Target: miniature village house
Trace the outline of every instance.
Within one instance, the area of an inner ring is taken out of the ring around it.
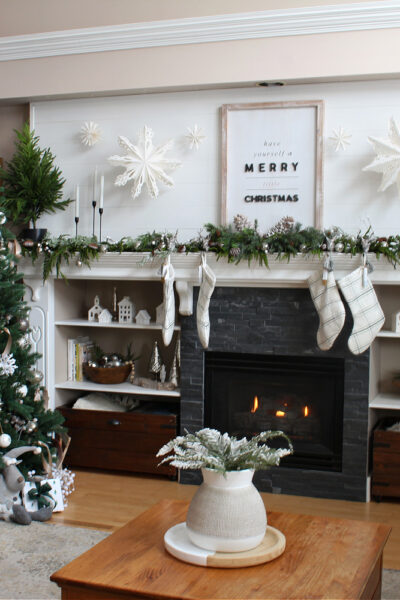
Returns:
[[[100,304],[100,300],[98,295],[96,295],[94,299],[94,305],[89,309],[88,314],[88,320],[92,322],[98,320],[100,315],[103,310],[103,309]]]
[[[118,302],[118,319],[120,323],[132,323],[135,311],[135,308],[133,303],[128,296],[124,296],[121,301]]]

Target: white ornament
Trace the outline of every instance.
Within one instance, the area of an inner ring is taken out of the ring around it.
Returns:
[[[98,124],[91,121],[89,122],[85,122],[81,129],[81,143],[86,146],[91,147],[98,143],[102,138],[102,133],[100,128]]]
[[[370,164],[363,168],[363,171],[372,171],[382,173],[382,181],[377,191],[385,191],[391,185],[396,183],[400,194],[400,132],[392,116],[389,125],[389,138],[385,140],[370,137],[368,138],[372,145],[377,156]]]
[[[137,313],[137,314],[135,318],[136,323],[142,325],[147,325],[151,322],[151,318],[147,310],[143,309]]]
[[[9,354],[5,355],[1,355],[0,360],[0,375],[12,375],[17,368],[16,362],[12,354]]]
[[[94,305],[89,309],[88,314],[88,319],[90,322],[97,321],[103,309],[100,304],[100,300],[98,295],[96,295],[94,299]]]
[[[106,308],[102,310],[102,311],[99,315],[98,319],[99,323],[107,324],[112,322],[112,315],[108,309]]]
[[[20,384],[22,385],[18,385],[15,389],[16,394],[24,398],[27,395],[28,391],[28,387],[24,384]]]
[[[118,319],[119,323],[132,323],[135,313],[135,306],[128,296],[124,296],[121,301],[118,302]]]
[[[341,127],[337,130],[332,130],[332,134],[329,138],[333,143],[335,152],[338,152],[340,150],[345,150],[347,145],[350,145],[351,141],[352,134],[347,133],[343,127]]]
[[[204,134],[202,129],[196,124],[191,128],[187,128],[189,133],[185,136],[188,140],[189,145],[190,149],[194,149],[198,150],[201,143],[203,142],[206,137]]]
[[[167,175],[166,171],[171,171],[181,165],[181,161],[165,159],[165,153],[172,147],[173,141],[171,140],[160,146],[154,148],[152,140],[153,136],[153,131],[145,125],[139,133],[138,144],[134,146],[125,136],[119,136],[118,140],[121,147],[125,149],[127,153],[125,156],[114,155],[108,158],[110,163],[116,166],[121,166],[125,168],[125,172],[119,175],[115,181],[115,186],[123,186],[129,181],[133,180],[132,194],[132,198],[138,197],[142,190],[143,184],[146,184],[150,195],[154,198],[158,197],[159,191],[156,180],[158,180],[171,188],[174,184],[172,178]]]
[[[7,448],[11,443],[11,436],[5,433],[4,433],[0,435],[0,447],[3,448]]]

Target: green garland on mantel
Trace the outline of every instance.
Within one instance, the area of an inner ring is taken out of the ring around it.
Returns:
[[[63,264],[74,264],[90,266],[91,262],[106,252],[120,253],[124,252],[143,253],[148,252],[154,256],[162,256],[172,252],[190,253],[206,251],[215,253],[217,258],[224,257],[230,262],[237,264],[243,260],[257,262],[268,267],[268,254],[274,254],[277,259],[288,260],[299,253],[306,255],[322,256],[327,249],[327,242],[334,237],[333,249],[337,252],[349,254],[354,256],[363,252],[363,241],[369,240],[369,253],[375,253],[376,257],[385,256],[394,267],[400,263],[400,235],[391,235],[387,237],[373,237],[369,228],[365,233],[354,236],[343,233],[338,227],[323,231],[312,227],[304,227],[299,223],[294,223],[290,217],[282,220],[266,233],[260,233],[256,223],[252,226],[236,227],[230,226],[217,226],[209,223],[204,226],[207,235],[200,232],[198,237],[187,242],[177,242],[177,234],[155,232],[142,234],[136,238],[125,237],[116,242],[108,238],[107,242],[99,243],[96,238],[60,236],[56,238],[46,237],[40,244],[22,240],[22,256],[29,256],[34,263],[39,257],[43,257],[43,280],[45,281],[55,269],[57,277],[64,277],[61,270]]]

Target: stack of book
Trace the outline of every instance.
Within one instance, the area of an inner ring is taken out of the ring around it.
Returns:
[[[91,360],[91,354],[94,344],[88,337],[80,337],[68,340],[68,381],[83,381],[84,377],[83,378],[82,364]]]

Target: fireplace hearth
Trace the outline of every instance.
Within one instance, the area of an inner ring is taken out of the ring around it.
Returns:
[[[342,461],[344,360],[318,357],[300,357],[235,353],[205,352],[204,425],[240,437],[250,437],[266,430],[282,430],[290,437],[294,447],[294,454],[282,460],[281,465],[302,468],[341,471]]]
[[[347,314],[344,328],[331,350],[324,352],[317,347],[316,338],[319,320],[307,288],[238,288],[221,286],[215,289],[210,305],[211,334],[209,348],[204,352],[198,339],[195,315],[181,320],[181,430],[195,431],[207,425],[241,436],[269,428],[286,430],[295,447],[295,454],[282,461],[281,466],[256,473],[254,480],[259,490],[277,493],[365,501],[367,496],[369,352],[356,356],[348,350],[347,341],[352,329],[352,315]],[[182,471],[180,477],[181,483],[201,483],[201,476],[198,472]],[[259,407],[254,409],[255,397]]]

